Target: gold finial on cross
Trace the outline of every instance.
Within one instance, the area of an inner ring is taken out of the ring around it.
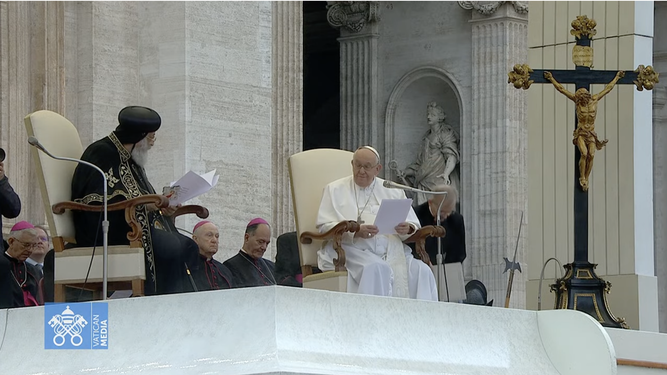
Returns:
[[[588,39],[592,39],[594,35],[595,36],[597,32],[595,29],[596,25],[597,25],[595,20],[589,18],[585,15],[579,16],[571,23],[573,29],[569,32],[577,39],[581,39],[585,35]]]
[[[517,88],[528,89],[534,81],[530,79],[530,74],[534,71],[526,64],[517,64],[513,66],[513,70],[508,73],[508,83],[512,83],[516,89]]]
[[[643,91],[643,89],[651,90],[654,88],[655,84],[659,82],[659,73],[655,72],[652,66],[644,67],[644,65],[638,65],[640,66],[634,71],[638,73],[637,78],[633,82],[637,87],[637,91]]]

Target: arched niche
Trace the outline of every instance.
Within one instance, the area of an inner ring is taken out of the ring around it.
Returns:
[[[416,160],[421,146],[421,140],[429,128],[427,121],[427,104],[434,101],[443,108],[447,117],[445,121],[455,129],[459,137],[459,150],[462,155],[464,150],[461,125],[465,123],[463,118],[464,114],[459,85],[451,75],[443,69],[431,66],[425,66],[414,69],[403,76],[397,83],[391,93],[387,106],[385,120],[385,150],[384,161],[386,179],[396,180],[396,174],[389,170],[389,163],[392,159],[397,161],[399,169],[403,170],[408,165]]]

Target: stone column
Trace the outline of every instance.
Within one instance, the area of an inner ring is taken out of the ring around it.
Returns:
[[[303,7],[301,2],[272,2],[272,32],[273,36],[272,49],[272,85],[273,89],[272,120],[272,198],[273,234],[277,236],[286,232],[295,230],[294,220],[287,162],[289,156],[302,150],[303,132],[303,119],[302,115],[303,103]]]
[[[667,333],[667,250],[667,213],[665,209],[667,205],[667,153],[664,146],[667,142],[667,113],[665,105],[667,101],[667,89],[657,86],[654,90],[653,101],[653,163],[654,177],[653,181],[654,217],[654,240],[655,274],[657,278],[659,322],[659,332]],[[666,69],[658,70],[658,60],[654,57],[657,71],[663,73]]]
[[[377,59],[378,51],[378,35],[377,24],[378,2],[335,2],[328,6],[327,19],[332,26],[340,29],[341,35],[339,39],[340,47],[340,149],[354,150],[361,145],[371,145],[378,146],[378,105],[377,101],[379,76]],[[382,155],[384,150],[378,150]]]
[[[27,133],[23,124],[23,118],[31,112],[42,109],[48,109],[62,114],[64,110],[64,89],[65,85],[64,64],[64,3],[48,2],[35,3],[27,2],[1,2],[0,7],[0,54],[2,62],[0,66],[0,131],[1,145],[6,151],[5,171],[13,188],[21,198],[22,204],[21,213],[17,219],[3,219],[3,229],[5,234],[15,221],[27,220],[35,224],[45,224],[45,218],[41,195],[27,139]]]
[[[653,90],[653,189],[654,225],[654,247],[655,275],[657,279],[658,308],[659,320],[659,331],[667,334],[667,150],[664,146],[667,142],[667,89],[661,84]],[[653,46],[653,57],[654,69],[663,77],[667,76],[667,35],[665,27],[662,22],[656,22]],[[655,20],[662,20],[667,14],[667,2],[655,2],[654,14]]]
[[[514,274],[510,307],[521,308],[525,307],[525,296],[526,266],[525,257],[527,214],[527,194],[526,143],[527,135],[525,94],[507,84],[507,72],[512,61],[527,61],[527,6],[517,2],[493,2],[481,5],[476,2],[459,2],[466,9],[472,9],[472,98],[472,148],[471,152],[472,170],[472,197],[467,226],[469,240],[466,279],[472,278],[482,281],[487,287],[489,300],[495,299],[494,306],[502,306],[505,300],[509,272],[503,273],[505,266],[504,258],[513,259],[522,211],[524,215],[516,262],[520,264],[522,271]]]

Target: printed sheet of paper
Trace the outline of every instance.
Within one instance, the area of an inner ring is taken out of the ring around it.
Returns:
[[[382,199],[375,221],[374,225],[378,227],[378,234],[396,234],[395,227],[399,224],[406,221],[412,203],[412,199]]]
[[[219,178],[215,169],[207,173],[200,175],[190,171],[177,181],[171,183],[169,187],[165,187],[163,190],[164,195],[168,197],[170,201],[170,206],[176,206],[205,193],[212,189],[217,183]]]

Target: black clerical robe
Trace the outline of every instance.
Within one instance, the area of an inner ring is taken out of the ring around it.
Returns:
[[[275,264],[272,262],[263,258],[256,260],[241,250],[238,254],[223,263],[231,272],[236,287],[248,287],[272,285],[276,285],[275,270]]]
[[[441,219],[441,226],[443,226],[446,232],[445,237],[441,239],[444,255],[444,263],[451,263],[462,262],[466,257],[466,250],[464,221],[462,215],[454,210],[445,220]],[[415,212],[422,227],[429,225],[436,225],[436,220],[429,210],[428,201],[416,207]],[[425,249],[429,256],[432,264],[436,265],[436,256],[438,252],[437,245],[437,237],[428,237],[425,241]],[[414,251],[414,243],[409,245]]]
[[[194,241],[178,233],[172,221],[164,216],[158,211],[148,211],[145,205],[136,206],[136,216],[142,231],[141,239],[145,254],[146,271],[145,294],[149,295],[153,294],[176,293],[189,290],[185,265],[189,255],[198,253],[198,247]],[[105,172],[108,182],[108,203],[110,204],[148,194],[155,194],[155,190],[149,182],[144,169],[135,162],[113,132],[110,135],[91,144],[84,152],[81,159],[95,164]],[[103,204],[103,181],[99,173],[88,166],[79,163],[75,170],[72,181],[72,200],[86,204],[97,205]],[[101,246],[103,238],[100,223],[101,213],[73,211],[76,241],[79,246]],[[109,227],[108,245],[118,245],[129,244],[127,237],[130,228],[126,221],[124,210],[108,212]]]
[[[7,176],[4,176],[0,181],[0,214],[7,218],[16,218],[20,214],[21,208],[21,202],[19,196],[15,192],[9,182]],[[4,248],[3,251],[8,247],[6,243],[3,239],[2,233],[0,230],[0,243],[2,243]],[[0,227],[2,223],[1,216],[0,218]]]
[[[229,289],[234,287],[233,275],[227,267],[215,259],[208,260],[204,257],[200,255],[192,262],[189,265],[192,277],[197,289],[197,291],[202,291],[224,289]]]
[[[298,245],[296,232],[290,232],[279,235],[276,242],[277,244],[277,249],[275,267],[276,280],[279,285],[299,287],[302,287],[302,275]]]
[[[26,262],[22,262],[9,256],[5,251],[0,257],[0,308],[8,308],[43,305],[43,301],[39,291],[39,271],[33,266]]]

